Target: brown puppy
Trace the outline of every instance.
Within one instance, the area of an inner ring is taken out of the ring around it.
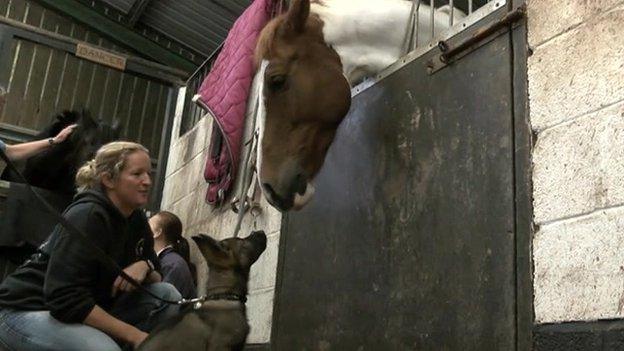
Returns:
[[[233,238],[217,241],[207,235],[202,234],[193,237],[209,266],[209,278],[207,284],[207,290],[208,300],[193,308],[181,313],[175,318],[156,328],[140,346],[138,350],[145,351],[165,350],[170,351],[217,351],[242,350],[250,328],[247,321],[245,302],[247,293],[247,287],[250,267],[259,257],[266,248],[266,236],[263,231],[254,232],[247,238]]]

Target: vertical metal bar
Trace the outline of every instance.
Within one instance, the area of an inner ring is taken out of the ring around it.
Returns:
[[[154,179],[154,190],[152,203],[155,209],[160,209],[162,198],[168,158],[171,141],[171,137],[173,125],[173,121],[175,117],[175,103],[177,99],[176,89],[169,88],[167,92],[167,96],[163,126],[158,153],[158,161]]]
[[[167,117],[165,117],[161,120],[164,112],[162,106],[163,108],[163,101],[166,101],[164,97],[163,98],[165,86],[164,84],[160,84],[157,103],[157,108],[155,114],[156,123],[153,123],[152,127],[151,138],[151,142],[149,148],[151,150],[155,150],[160,148],[160,142],[161,142],[157,136],[158,130],[164,123]]]
[[[435,0],[431,0],[430,7],[430,15],[431,31],[431,35],[430,40],[434,40],[433,39],[435,35]]]
[[[468,13],[469,15],[472,14],[473,10],[473,0],[468,0]]]
[[[452,0],[449,1],[450,11],[449,28],[450,28],[453,26],[454,22],[454,1]]]
[[[128,114],[125,123],[123,131],[123,135],[127,137],[128,137],[129,133],[129,127],[130,121],[133,117],[132,113],[133,113],[132,105],[133,106],[134,105],[135,95],[139,78],[135,76],[131,78],[133,79],[132,83],[132,88],[130,96],[129,101],[126,101],[127,105],[128,107],[129,105]]]
[[[124,81],[126,77],[129,75],[125,73],[121,73],[117,92],[115,100],[115,103],[113,111],[113,116],[117,116],[119,112],[120,103],[121,99],[121,93],[124,86]],[[125,134],[122,135],[125,137]]]
[[[148,80],[147,81],[146,91],[144,99],[145,100],[141,103],[143,104],[140,116],[139,125],[139,132],[137,138],[138,142],[143,143],[141,144],[145,145],[143,138],[144,127],[146,116],[147,107],[150,103],[150,102],[149,98],[152,96],[150,96],[152,81]],[[155,115],[150,117],[155,119]]]
[[[414,30],[414,34],[415,36],[413,41],[412,50],[413,50],[418,47],[419,29],[420,25],[419,20],[420,18],[419,13],[419,9],[421,4],[421,0],[413,0],[416,2],[415,6],[414,17],[415,15],[414,22],[414,26],[415,26]]]

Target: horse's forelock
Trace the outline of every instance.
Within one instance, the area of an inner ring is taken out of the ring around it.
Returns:
[[[256,45],[255,54],[255,63],[256,69],[260,67],[262,60],[270,58],[272,54],[274,42],[279,27],[281,26],[285,19],[285,15],[281,15],[270,21],[261,32]]]

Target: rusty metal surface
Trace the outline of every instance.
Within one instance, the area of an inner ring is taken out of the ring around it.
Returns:
[[[504,34],[433,76],[427,74],[425,64],[430,55],[415,61],[356,97],[350,115],[343,123],[317,182],[317,192],[312,204],[301,212],[289,214],[283,227],[272,340],[272,350],[512,350],[515,346],[516,310],[515,291],[516,287],[514,209],[514,161],[510,37]]]

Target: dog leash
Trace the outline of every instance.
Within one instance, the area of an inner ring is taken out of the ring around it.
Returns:
[[[39,203],[43,205],[44,209],[54,216],[61,226],[70,234],[81,240],[85,244],[93,250],[102,263],[112,266],[119,274],[122,277],[138,289],[156,299],[167,304],[182,305],[193,304],[201,301],[203,302],[202,298],[208,298],[204,296],[199,298],[191,299],[182,299],[178,301],[165,299],[158,296],[147,289],[123,271],[121,267],[100,248],[92,243],[90,239],[80,230],[68,221],[53,207],[39,194],[35,191],[22,174],[8,157],[4,151],[0,148],[0,156],[6,163],[9,168],[17,174],[18,179],[25,184],[29,192],[35,196]]]

